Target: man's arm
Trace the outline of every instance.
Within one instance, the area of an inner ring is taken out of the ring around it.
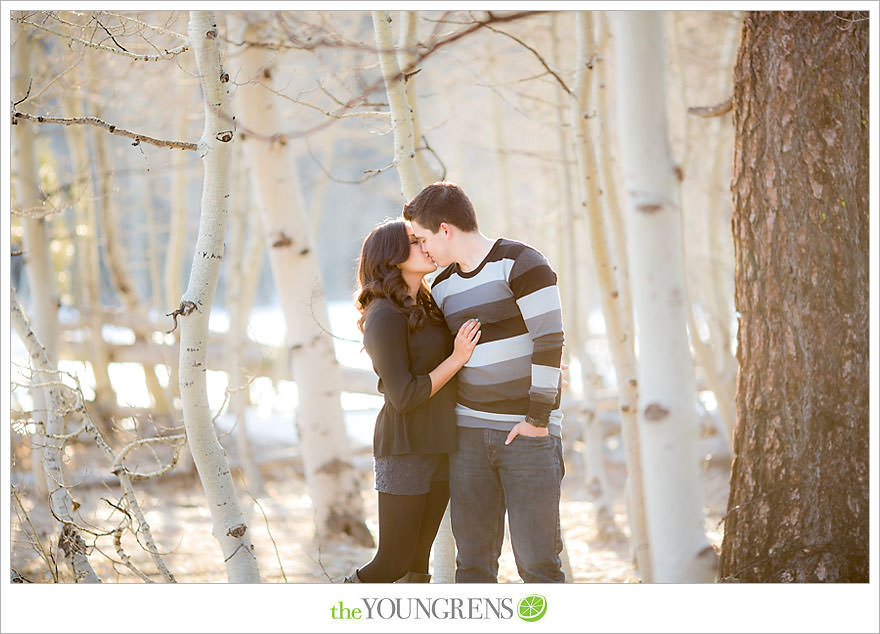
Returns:
[[[557,278],[546,259],[538,251],[527,247],[517,258],[511,270],[509,283],[533,343],[532,363],[531,367],[530,406],[524,424],[519,424],[510,434],[515,437],[515,432],[527,435],[546,435],[536,428],[547,428],[550,416],[559,394],[562,350],[564,340],[561,307]],[[508,442],[513,439],[509,435]]]

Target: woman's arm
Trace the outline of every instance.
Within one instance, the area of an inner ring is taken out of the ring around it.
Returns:
[[[479,321],[473,319],[465,322],[460,328],[455,339],[453,353],[443,361],[433,370],[429,374],[431,381],[431,389],[430,396],[436,394],[458,371],[469,360],[481,334]]]
[[[406,413],[424,403],[440,389],[469,359],[479,337],[479,324],[466,322],[456,336],[453,353],[428,374],[414,375],[409,365],[407,339],[408,328],[405,317],[390,307],[378,306],[364,324],[364,345],[382,382],[383,391],[395,409],[401,413]]]

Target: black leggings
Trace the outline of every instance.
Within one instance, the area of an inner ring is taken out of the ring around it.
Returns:
[[[449,499],[449,488],[448,481],[431,482],[430,492],[420,495],[395,495],[383,493],[378,493],[379,543],[377,552],[371,562],[357,570],[357,574],[361,581],[374,583],[393,582],[404,576],[409,571],[427,574],[430,551]]]

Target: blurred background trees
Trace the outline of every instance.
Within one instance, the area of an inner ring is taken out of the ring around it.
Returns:
[[[229,171],[225,246],[205,342],[204,371],[216,440],[230,456],[240,498],[272,502],[259,467],[282,454],[272,442],[252,442],[266,429],[289,429],[310,493],[318,545],[347,536],[363,546],[371,542],[359,474],[377,403],[375,380],[359,340],[351,300],[360,242],[377,222],[397,215],[414,188],[439,178],[458,182],[474,201],[483,233],[526,241],[546,254],[560,277],[570,384],[564,396],[566,460],[582,480],[590,501],[586,508],[604,540],[632,539],[630,557],[638,580],[653,580],[645,522],[637,427],[639,338],[632,321],[624,207],[627,197],[620,161],[615,28],[602,12],[518,11],[233,11],[217,13],[216,42],[231,108],[219,133],[230,132]],[[11,19],[11,282],[60,386],[66,409],[62,437],[70,488],[106,481],[121,487],[116,506],[102,506],[102,528],[82,535],[90,547],[118,537],[119,553],[138,545],[144,524],[129,477],[193,472],[193,459],[182,443],[184,419],[178,357],[182,301],[196,251],[204,174],[199,140],[206,122],[200,78],[188,31],[189,13],[178,11],[12,11]],[[678,183],[686,291],[687,330],[694,362],[697,416],[682,416],[683,434],[693,433],[701,463],[729,466],[736,418],[751,401],[736,403],[737,333],[730,182],[734,135],[733,66],[744,16],[730,11],[680,11],[662,15],[668,137]],[[34,544],[49,544],[48,489],[42,455],[50,410],[39,368],[29,366],[25,344],[14,338],[11,398],[13,481],[22,501],[18,529]],[[627,512],[616,513],[609,468],[628,466]],[[95,519],[98,507],[75,508],[70,512],[80,527]],[[709,540],[719,547],[722,528],[704,519]],[[150,546],[156,580],[170,580]],[[90,454],[98,436],[110,452]],[[112,464],[95,463],[95,455],[112,455]]]

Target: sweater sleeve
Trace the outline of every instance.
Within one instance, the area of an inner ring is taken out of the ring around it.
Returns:
[[[528,416],[537,421],[539,426],[546,426],[559,395],[561,374],[560,366],[564,339],[562,324],[561,304],[556,275],[543,255],[528,246],[516,258],[510,272],[509,283],[533,344],[531,371],[530,401]]]
[[[377,306],[368,317],[364,326],[364,345],[371,359],[375,371],[380,379],[380,389],[399,413],[404,414],[428,401],[431,391],[431,380],[428,374],[413,375],[410,370],[407,339],[408,327],[404,316],[388,306]]]

